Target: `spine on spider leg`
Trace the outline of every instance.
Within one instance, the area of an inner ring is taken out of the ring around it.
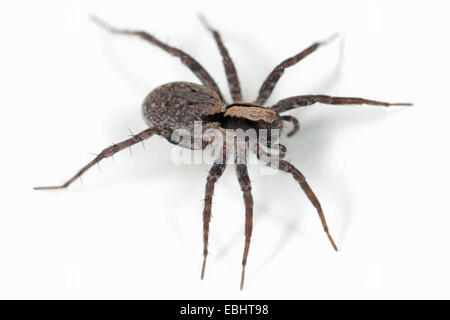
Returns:
[[[124,149],[144,140],[149,138],[155,134],[161,135],[167,137],[171,131],[161,126],[154,127],[149,128],[135,135],[130,138],[119,143],[113,145],[105,149],[96,156],[95,158],[82,168],[71,178],[63,184],[58,186],[53,186],[35,187],[34,190],[48,190],[61,189],[66,188],[77,179],[81,177],[85,172],[100,161],[105,158],[112,157],[116,153]]]

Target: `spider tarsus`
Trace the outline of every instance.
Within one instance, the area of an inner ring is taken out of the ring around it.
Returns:
[[[413,106],[413,103],[391,103],[390,106]]]
[[[202,264],[201,279],[202,281],[204,278],[206,263],[206,255],[204,255],[203,263]]]
[[[318,42],[321,46],[329,44],[335,40],[340,37],[340,33],[336,32],[337,33],[334,33],[327,38],[323,40]]]
[[[328,237],[328,238],[332,245],[335,251],[338,251],[338,249],[334,241],[329,232],[326,231],[326,233]]]
[[[387,107],[396,106],[413,106],[413,103],[394,103],[382,102],[377,105],[379,105]],[[364,103],[362,104],[366,104],[368,103]]]
[[[203,13],[199,13],[198,16],[199,19],[203,25],[206,29],[212,32],[215,31],[208,22],[204,14]]]
[[[243,265],[242,269],[241,278],[240,288],[241,292],[243,290],[245,275],[245,265]]]
[[[51,190],[62,189],[66,187],[65,185],[62,185],[58,186],[43,186],[33,187],[34,190]]]
[[[113,27],[98,17],[94,15],[91,15],[90,18],[91,21],[100,27],[110,32],[115,33],[121,33],[122,31]]]
[[[112,31],[115,28],[113,28],[104,21],[98,17],[94,15],[92,15],[89,17],[92,22],[101,27],[108,30]]]

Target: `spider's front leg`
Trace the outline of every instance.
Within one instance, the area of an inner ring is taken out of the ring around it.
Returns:
[[[242,101],[242,97],[239,79],[237,73],[236,69],[232,60],[226,48],[223,43],[220,33],[209,25],[206,19],[203,15],[200,15],[200,20],[208,30],[212,33],[219,50],[222,57],[226,75],[229,86],[230,92],[232,96],[234,102]]]
[[[129,139],[113,145],[105,149],[101,152],[90,162],[81,169],[71,178],[62,185],[55,186],[51,186],[35,187],[34,190],[41,190],[62,189],[67,187],[77,179],[81,177],[85,172],[93,166],[101,161],[102,159],[107,158],[112,156],[116,153],[133,145],[143,141],[147,139],[156,134],[166,137],[166,138],[170,136],[170,132],[166,129],[161,127],[154,127],[145,130],[133,136]]]
[[[198,62],[192,57],[188,54],[181,50],[164,43],[152,35],[148,33],[143,31],[131,30],[119,29],[111,26],[97,17],[93,16],[92,15],[91,20],[99,26],[108,31],[115,34],[127,35],[136,36],[156,46],[165,51],[171,55],[179,58],[183,64],[189,68],[199,79],[205,86],[213,90],[220,96],[222,101],[225,101],[221,92],[218,86],[214,80],[202,65]]]
[[[303,59],[308,56],[319,48],[319,47],[331,42],[332,40],[336,39],[338,35],[334,34],[329,38],[323,41],[316,42],[296,55],[286,59],[281,63],[275,67],[275,68],[267,77],[263,83],[259,90],[258,97],[255,102],[259,105],[263,105],[267,100],[270,96],[277,83],[281,77],[284,73],[286,68],[293,66]]]
[[[284,99],[281,100],[271,107],[269,108],[279,113],[285,112],[298,107],[303,107],[315,104],[316,103],[321,103],[331,105],[374,105],[387,107],[390,106],[411,106],[413,103],[391,103],[361,98],[349,97],[336,97],[324,95],[304,95],[300,96],[295,96]]]

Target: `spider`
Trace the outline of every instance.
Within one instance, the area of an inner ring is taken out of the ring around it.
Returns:
[[[156,135],[163,137],[171,143],[190,148],[204,148],[212,142],[205,138],[200,146],[184,145],[171,138],[175,130],[182,129],[192,131],[194,122],[202,121],[202,129],[217,128],[223,134],[227,129],[282,129],[283,121],[293,124],[293,129],[286,135],[292,137],[299,129],[299,122],[295,117],[288,115],[279,115],[287,111],[319,103],[333,105],[351,105],[408,106],[412,103],[390,103],[354,97],[338,97],[323,95],[303,95],[286,98],[269,107],[263,107],[287,67],[293,66],[331,40],[316,42],[297,54],[283,61],[273,69],[261,86],[256,101],[246,103],[242,96],[240,84],[235,66],[223,42],[220,34],[208,24],[204,17],[199,17],[208,31],[212,33],[221,55],[233,103],[227,103],[219,87],[207,71],[192,57],[183,51],[162,42],[149,33],[142,31],[117,29],[96,17],[91,17],[92,21],[104,29],[114,34],[136,36],[156,46],[177,58],[197,76],[202,85],[188,82],[174,82],[163,85],[153,90],[146,98],[142,106],[143,116],[149,128],[137,134],[132,134],[130,138],[106,148],[62,185],[55,186],[35,187],[36,190],[66,188],[93,166],[122,150]],[[245,270],[252,233],[253,207],[252,188],[247,169],[247,162],[234,162],[236,176],[243,194],[245,209],[245,239],[240,286],[241,291],[244,284]],[[206,182],[203,215],[203,260],[200,279],[204,278],[208,247],[209,228],[215,183],[220,179],[228,163],[222,158],[215,161],[209,171]],[[286,151],[284,146],[280,144],[280,158],[275,169],[291,174],[298,183],[315,208],[319,216],[324,230],[333,248],[337,251],[337,247],[329,231],[321,205],[301,172],[289,162],[282,159]],[[224,141],[222,155],[225,159],[233,152],[235,157],[237,151],[227,147]],[[253,150],[259,159],[264,159],[264,152],[259,147]],[[264,160],[266,165],[273,166],[268,161]],[[271,147],[271,142],[267,141],[266,146]]]

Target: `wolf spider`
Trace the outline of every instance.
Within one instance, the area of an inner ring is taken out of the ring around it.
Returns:
[[[145,40],[176,57],[196,75],[203,85],[186,82],[174,82],[163,85],[153,90],[146,98],[142,107],[143,115],[149,128],[101,151],[96,157],[62,185],[56,186],[37,187],[34,189],[62,189],[67,187],[94,165],[122,150],[156,135],[164,137],[171,143],[178,144],[170,137],[176,129],[192,130],[194,121],[203,121],[202,128],[218,128],[223,132],[227,129],[282,129],[283,121],[292,123],[293,127],[288,136],[294,135],[299,129],[299,122],[295,117],[279,114],[295,108],[308,106],[317,103],[336,105],[351,105],[406,106],[412,104],[406,103],[390,103],[351,97],[337,97],[322,95],[303,95],[286,98],[267,108],[263,107],[286,68],[293,66],[329,41],[316,42],[297,54],[285,60],[275,67],[265,80],[260,88],[257,99],[253,102],[244,102],[236,69],[218,31],[209,26],[205,19],[201,17],[203,24],[212,34],[220,52],[233,102],[228,104],[216,83],[207,71],[192,57],[181,50],[165,44],[147,32],[117,29],[92,16],[92,21],[109,32],[116,34],[136,36]],[[245,244],[243,256],[240,288],[243,288],[246,264],[252,232],[253,202],[251,186],[246,163],[235,162],[236,175],[242,191],[245,205]],[[212,198],[215,184],[223,173],[227,164],[222,159],[214,162],[207,177],[203,213],[203,259],[201,280],[204,276],[208,247],[209,225],[211,217]],[[280,159],[276,169],[289,173],[299,184],[317,211],[324,230],[333,248],[338,249],[329,231],[320,203],[300,171],[286,160]],[[231,151],[226,146],[222,154],[225,158]],[[211,141],[202,141],[200,148],[204,149]],[[281,159],[287,149],[281,144]],[[255,151],[259,159],[263,153],[259,148]],[[192,144],[188,148],[195,149]]]

